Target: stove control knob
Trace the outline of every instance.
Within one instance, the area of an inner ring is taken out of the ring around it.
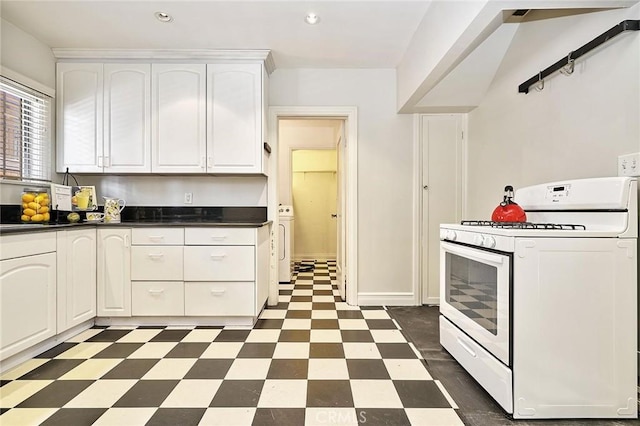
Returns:
[[[475,235],[473,238],[473,244],[478,246],[482,246],[484,243],[484,239],[482,235]]]
[[[456,231],[450,230],[446,232],[446,239],[451,241],[455,241],[457,237]]]
[[[494,237],[490,236],[486,236],[484,239],[484,244],[483,242],[484,247],[490,248],[494,248],[496,245],[496,241]]]
[[[440,230],[440,240],[445,240],[447,235],[447,231],[445,230]]]

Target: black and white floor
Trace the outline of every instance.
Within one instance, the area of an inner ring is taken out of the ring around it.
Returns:
[[[245,330],[205,327],[186,328],[182,327],[92,328],[2,375],[0,391],[1,426],[18,425],[222,425],[462,425],[456,406],[439,381],[432,379],[422,357],[384,307],[352,307],[341,301],[335,283],[335,262],[316,262],[313,271],[297,273],[292,284],[280,285],[280,304],[264,310],[254,328]]]

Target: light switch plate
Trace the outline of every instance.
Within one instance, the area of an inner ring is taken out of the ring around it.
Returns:
[[[630,154],[622,155],[618,157],[618,176],[636,177],[640,176],[640,152]]]
[[[189,192],[186,192],[184,195],[184,204],[192,204],[193,202],[193,194]]]

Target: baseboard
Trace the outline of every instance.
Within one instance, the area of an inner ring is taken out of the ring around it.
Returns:
[[[390,292],[368,293],[364,293],[360,292],[358,296],[357,304],[361,306],[381,306],[385,305],[390,306],[415,306],[415,295],[411,292]]]
[[[429,297],[425,299],[422,304],[427,305],[438,305],[440,304],[440,300],[439,297]]]
[[[174,317],[168,316],[149,317],[137,316],[132,317],[97,317],[95,320],[96,325],[103,326],[116,326],[129,327],[144,326],[174,326],[178,327],[211,326],[215,326],[236,327],[244,329],[251,329],[257,320],[257,317],[247,316],[178,316]]]
[[[296,262],[314,260],[320,261],[335,260],[336,258],[336,254],[326,253],[311,253],[307,254],[296,254],[294,261]]]

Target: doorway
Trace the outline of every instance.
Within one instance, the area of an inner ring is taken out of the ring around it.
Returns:
[[[294,250],[292,256],[297,265],[304,265],[314,261],[336,262],[337,252],[337,160],[336,149],[293,149],[291,153],[291,192],[293,209],[295,213]]]
[[[269,132],[273,152],[270,157],[270,173],[268,181],[268,215],[274,222],[274,230],[278,225],[278,208],[280,204],[293,205],[292,186],[293,178],[291,152],[319,149],[335,150],[335,189],[335,218],[329,218],[335,220],[335,254],[337,270],[337,279],[341,297],[349,304],[357,304],[357,152],[357,119],[355,107],[271,107],[269,111]],[[334,130],[331,145],[318,147],[314,145],[311,137],[301,137],[291,146],[286,146],[283,139],[284,133],[282,123],[304,126],[306,122],[324,122],[326,128],[330,120],[340,123],[338,132]],[[272,232],[272,263],[269,297],[269,305],[274,305],[278,303],[277,257],[273,255],[278,252],[278,243],[277,233]]]

